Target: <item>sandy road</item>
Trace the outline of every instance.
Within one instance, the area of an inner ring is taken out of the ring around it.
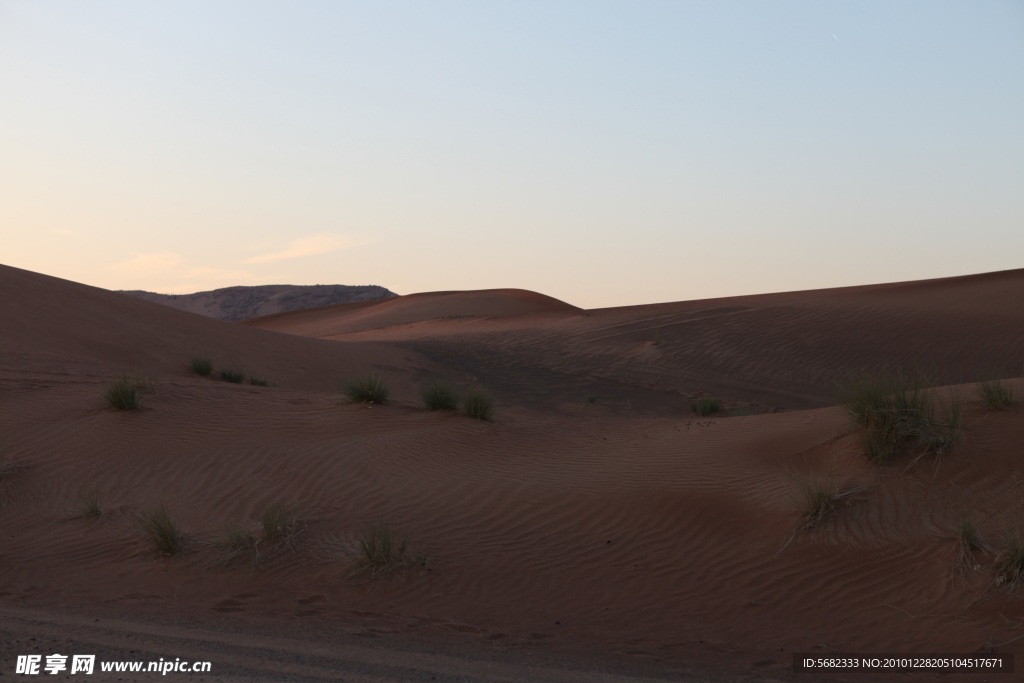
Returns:
[[[447,644],[386,638],[371,642],[350,631],[286,635],[249,630],[225,629],[130,619],[110,619],[0,605],[0,676],[14,676],[17,654],[97,654],[97,666],[94,675],[46,674],[39,680],[152,681],[163,677],[156,673],[101,673],[99,661],[153,661],[176,658],[212,662],[212,673],[168,673],[169,679],[230,682],[251,681],[347,681],[353,683],[388,683],[398,681],[456,681],[468,683],[500,683],[526,681],[558,683],[621,683],[665,681],[705,682],[742,679],[675,672],[616,673],[593,662],[548,658],[535,662],[528,653],[456,649]]]

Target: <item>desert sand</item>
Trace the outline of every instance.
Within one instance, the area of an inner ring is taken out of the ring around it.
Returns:
[[[1024,270],[919,282],[591,310],[522,290],[430,293],[284,313],[234,324],[14,268],[0,266],[0,454],[11,466],[0,484],[0,608],[5,674],[31,634],[47,646],[90,641],[118,653],[135,641],[164,656],[206,652],[225,680],[327,680],[347,661],[351,681],[462,675],[464,680],[617,680],[630,676],[679,680],[829,680],[791,674],[792,652],[1019,652],[1024,639],[1024,598],[993,584],[992,561],[1022,511],[1024,408],[985,412],[973,382],[1000,377],[1024,394]],[[915,367],[966,398],[963,439],[946,454],[880,466],[864,459],[858,431],[835,404],[835,383],[846,374]],[[256,563],[221,565],[225,524],[252,525],[271,502],[290,506],[302,521],[301,533]],[[377,522],[388,524],[427,560],[374,578],[350,573],[359,532]],[[439,375],[465,386],[485,384],[498,400],[494,423],[422,408],[417,387]],[[843,488],[863,489],[817,527],[800,533],[792,471],[811,477],[833,474]],[[146,542],[137,518],[164,503],[185,534],[184,552],[161,558]],[[339,391],[342,378],[371,368],[388,377],[393,393],[386,405],[351,404]],[[968,510],[993,550],[977,554],[978,569],[954,573],[957,519]],[[123,371],[148,377],[141,411],[109,408],[101,393]],[[199,351],[225,367],[270,377],[278,386],[260,387],[195,376],[187,360]],[[702,419],[690,412],[690,401],[703,395],[721,398],[725,411]],[[90,496],[99,501],[103,516],[71,520]],[[103,633],[86,629],[94,617],[116,625]],[[383,660],[408,663],[406,670],[376,670]],[[527,657],[547,664],[530,670]]]

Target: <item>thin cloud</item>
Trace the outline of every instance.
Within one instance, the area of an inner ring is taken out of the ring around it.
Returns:
[[[327,233],[321,233],[302,238],[291,242],[284,250],[260,255],[248,259],[243,263],[252,264],[265,263],[294,258],[321,254],[356,245],[357,241],[350,237],[335,235]]]

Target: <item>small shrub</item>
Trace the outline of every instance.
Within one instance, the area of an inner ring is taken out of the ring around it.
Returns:
[[[493,397],[484,389],[480,387],[476,387],[471,389],[467,392],[463,402],[464,413],[469,417],[486,421],[493,421],[495,407]]]
[[[1019,529],[1015,529],[1006,537],[1005,548],[996,561],[996,585],[1002,585],[1006,584],[1016,589],[1024,581],[1024,540]]]
[[[241,383],[245,378],[244,372],[235,370],[222,370],[220,374],[222,379],[230,383]]]
[[[387,401],[390,391],[389,385],[382,376],[371,371],[364,374],[354,376],[345,381],[343,388],[343,392],[352,402],[363,403],[383,404]]]
[[[593,405],[597,403],[599,397],[595,394],[591,393],[584,396],[584,402],[589,405]]]
[[[264,376],[259,376],[257,377],[250,377],[249,380],[250,385],[266,387],[274,386],[272,382],[268,378]]]
[[[209,376],[211,374],[213,367],[212,360],[207,356],[201,354],[197,354],[190,357],[190,364],[191,368],[195,374],[205,377]]]
[[[142,517],[141,522],[144,531],[156,551],[166,556],[173,556],[181,550],[181,537],[178,527],[170,515],[166,506],[162,504],[158,509]]]
[[[142,409],[142,393],[146,383],[145,379],[138,376],[130,376],[123,374],[108,386],[103,395],[109,405],[115,409],[129,411]]]
[[[988,411],[997,411],[1009,406],[1015,402],[1015,398],[1012,386],[1009,383],[997,380],[978,382],[978,391],[983,404]]]
[[[693,411],[703,417],[709,416],[718,413],[721,409],[721,405],[718,399],[712,398],[701,398],[691,403],[691,407]]]
[[[456,410],[458,405],[459,393],[456,387],[450,382],[446,380],[440,379],[429,383],[422,388],[420,393],[422,401],[427,409],[432,411],[441,410]]]
[[[663,340],[660,334],[661,333],[656,333],[652,339],[651,342],[652,345],[657,346],[661,344]]]

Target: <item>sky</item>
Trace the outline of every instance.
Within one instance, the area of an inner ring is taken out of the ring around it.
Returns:
[[[184,293],[234,285],[281,284],[378,284],[399,293],[510,287],[534,290],[589,308],[962,275],[1024,267],[1024,1],[688,1],[625,0],[203,1],[0,0],[0,263],[105,288]]]

